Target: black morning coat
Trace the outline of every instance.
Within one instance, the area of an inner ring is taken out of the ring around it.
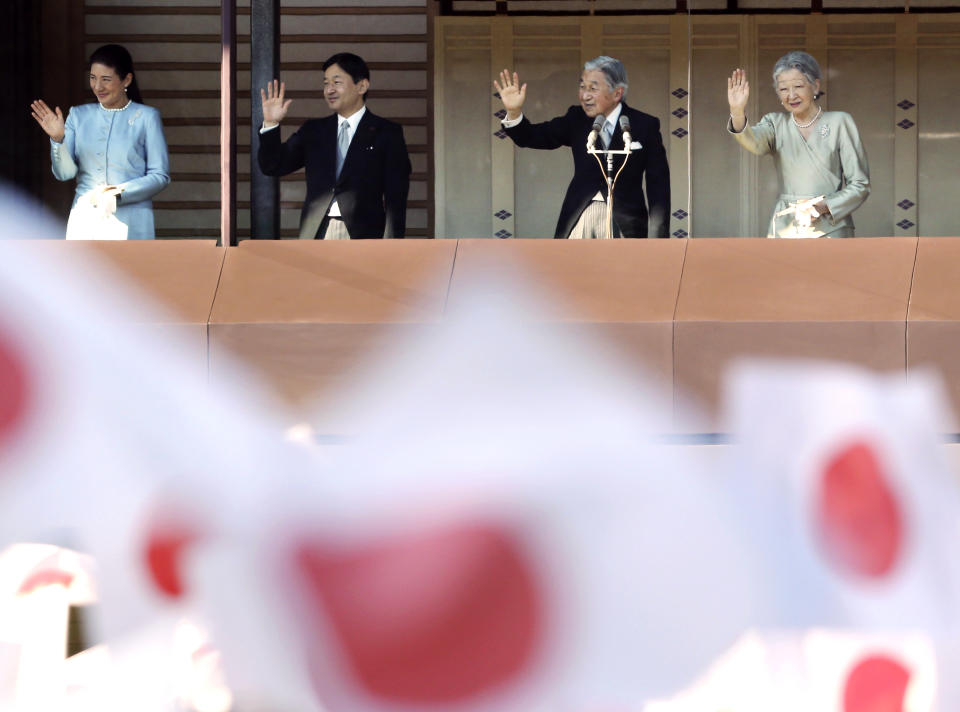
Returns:
[[[263,174],[271,176],[283,176],[305,167],[307,190],[300,223],[300,239],[314,239],[332,201],[336,197],[343,220],[352,239],[375,238],[403,238],[405,234],[406,206],[411,168],[401,125],[375,115],[368,108],[355,129],[339,180],[336,175],[338,116],[334,114],[324,118],[309,120],[285,142],[281,143],[279,127],[260,134],[258,162]]]
[[[621,115],[628,116],[631,126],[632,141],[641,143],[641,149],[633,151],[614,188],[614,218],[623,238],[668,237],[670,205],[670,186],[669,169],[660,131],[660,119],[629,107],[625,102],[621,102]],[[564,146],[570,146],[574,162],[574,174],[565,195],[555,232],[554,238],[568,238],[581,214],[599,190],[606,197],[605,157],[601,156],[604,170],[600,168],[595,157],[586,152],[586,140],[594,122],[578,104],[570,107],[565,115],[543,123],[533,124],[524,117],[519,125],[504,130],[517,146],[541,149],[555,149]],[[622,131],[618,123],[611,142],[614,149],[623,149]],[[613,175],[618,171],[623,161],[623,156],[615,156]],[[644,177],[646,181],[646,200],[643,188]]]

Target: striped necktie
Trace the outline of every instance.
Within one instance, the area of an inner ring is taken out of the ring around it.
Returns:
[[[340,176],[350,144],[349,131],[349,121],[341,121],[338,134],[337,155],[336,178]]]
[[[612,136],[613,133],[611,124],[608,120],[604,125],[602,132],[602,137],[604,148],[609,150],[611,146]]]

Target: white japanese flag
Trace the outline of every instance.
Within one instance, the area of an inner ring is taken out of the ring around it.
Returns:
[[[822,626],[879,633],[921,633],[930,637],[937,649],[938,664],[948,669],[954,665],[960,606],[960,559],[955,555],[960,533],[960,496],[955,475],[947,465],[942,440],[935,427],[945,409],[937,379],[930,376],[876,375],[840,365],[748,362],[737,369],[730,383],[730,427],[736,441],[730,479],[764,548],[771,580],[777,587],[778,612],[771,625],[795,627]],[[939,676],[945,687],[938,691],[940,701],[955,699],[951,674]]]
[[[52,545],[19,544],[9,546],[0,552],[0,709],[8,710],[49,707],[55,709],[62,700],[63,682],[63,664],[67,653],[68,613],[70,604],[84,604],[91,600],[90,565],[89,558]]]
[[[308,462],[284,440],[273,406],[240,371],[209,385],[174,340],[164,340],[136,324],[156,322],[154,307],[111,270],[78,257],[69,267],[46,259],[52,246],[17,240],[0,242],[0,546],[29,540],[68,546],[93,555],[95,585],[100,599],[90,637],[115,643],[151,629],[157,640],[173,640],[175,623],[183,616],[195,616],[196,601],[202,595],[188,573],[205,548],[231,536],[229,524],[250,520],[278,490],[307,475]],[[61,234],[59,227],[22,216],[15,200],[0,195],[0,238]],[[144,671],[164,689],[166,670]],[[130,699],[119,704],[120,709],[131,709]],[[167,627],[157,633],[158,621]]]
[[[776,630],[747,632],[690,688],[668,700],[650,702],[643,712],[700,712],[704,710],[734,710],[738,712],[809,712],[929,712],[948,708],[937,703],[937,661],[934,646],[929,637],[920,633],[884,633],[828,629],[812,629],[804,631]]]

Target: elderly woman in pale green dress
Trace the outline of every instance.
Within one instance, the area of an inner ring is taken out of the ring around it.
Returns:
[[[768,237],[854,237],[852,214],[866,199],[870,191],[868,162],[857,128],[851,116],[845,112],[823,111],[817,100],[820,96],[821,70],[815,59],[805,52],[793,51],[778,60],[773,69],[774,86],[781,103],[788,113],[777,112],[765,115],[753,126],[748,125],[745,111],[749,95],[749,87],[744,70],[736,69],[728,80],[728,98],[730,113],[727,129],[745,149],[758,155],[771,154],[776,164],[780,190],[768,231]]]

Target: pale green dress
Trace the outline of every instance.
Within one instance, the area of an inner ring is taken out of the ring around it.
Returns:
[[[741,132],[733,132],[732,120],[728,120],[727,129],[744,148],[757,155],[771,154],[777,168],[780,191],[766,237],[794,237],[793,219],[789,216],[775,217],[791,203],[823,195],[831,216],[821,216],[813,225],[815,236],[838,237],[854,237],[854,225],[852,214],[868,197],[870,190],[868,161],[856,126],[849,113],[823,112],[806,141],[788,113],[780,112],[767,114],[752,128],[748,123]]]

